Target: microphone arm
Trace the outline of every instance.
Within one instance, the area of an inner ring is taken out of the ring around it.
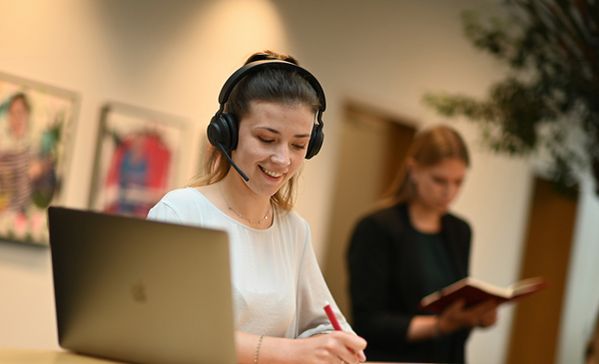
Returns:
[[[231,165],[243,179],[247,182],[249,181],[249,177],[235,164],[221,143],[217,143],[217,147],[221,150]]]

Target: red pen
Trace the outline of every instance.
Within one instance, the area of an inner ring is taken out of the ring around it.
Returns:
[[[333,327],[336,331],[343,331],[343,330],[337,319],[337,318],[332,308],[328,302],[325,302],[324,310],[327,316]],[[360,358],[361,362],[366,360],[366,358],[362,350],[360,350],[358,354]]]
[[[342,328],[339,323],[336,316],[328,302],[324,302],[327,304],[324,306],[324,310],[327,316],[333,327],[336,331],[342,331]]]

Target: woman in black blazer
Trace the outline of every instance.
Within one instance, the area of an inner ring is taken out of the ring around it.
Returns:
[[[367,355],[370,360],[458,363],[465,363],[465,344],[472,328],[492,326],[496,320],[496,304],[490,301],[472,308],[464,308],[460,301],[436,316],[419,309],[420,298],[469,275],[471,229],[467,222],[449,212],[449,207],[459,191],[469,165],[469,155],[464,141],[455,130],[446,126],[439,126],[419,133],[410,148],[405,162],[391,190],[391,204],[359,220],[353,233],[348,254],[353,321],[353,328],[368,341]]]

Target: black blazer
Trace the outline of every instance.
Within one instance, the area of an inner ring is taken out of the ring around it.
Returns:
[[[424,292],[418,282],[422,278],[427,267],[419,265],[413,254],[418,254],[405,236],[408,229],[413,229],[406,204],[399,204],[392,207],[377,211],[361,219],[353,232],[347,257],[350,279],[350,292],[354,330],[368,341],[367,354],[369,360],[379,360],[460,363],[465,362],[464,352],[469,330],[463,330],[444,337],[413,343],[407,342],[406,337],[411,319],[416,315],[428,314],[418,309],[418,305],[422,297],[429,292]],[[449,212],[442,217],[442,240],[456,277],[461,278],[468,276],[471,234],[468,223]],[[439,345],[451,349],[449,354],[439,354]]]

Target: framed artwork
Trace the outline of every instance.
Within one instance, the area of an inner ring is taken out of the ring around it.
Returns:
[[[107,213],[140,217],[145,217],[152,206],[169,190],[181,184],[180,155],[186,136],[186,124],[182,119],[132,106],[116,103],[111,103],[102,107],[89,205],[94,210]]]
[[[64,181],[68,170],[73,138],[74,123],[79,104],[77,95],[72,92],[6,74],[0,72],[0,241],[11,241],[47,245],[48,237],[46,218],[46,209],[51,204],[62,202],[64,193]]]

